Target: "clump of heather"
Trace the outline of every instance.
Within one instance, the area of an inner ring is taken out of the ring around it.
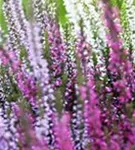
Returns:
[[[0,24],[0,150],[135,150],[135,79],[134,32],[134,2],[130,0],[117,1],[113,0],[88,1],[84,0],[60,0],[56,2],[45,0],[28,0],[27,2],[23,0],[6,0],[2,2],[2,13],[0,13],[4,19],[4,26]]]

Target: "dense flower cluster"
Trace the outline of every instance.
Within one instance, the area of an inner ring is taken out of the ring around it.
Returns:
[[[135,91],[134,36],[134,5],[132,0],[123,0],[122,2],[113,0],[103,0],[99,1],[89,0],[66,0],[60,2],[67,13],[64,17],[64,24],[59,16],[59,5],[54,2],[46,0],[32,0],[29,4],[27,12],[22,0],[5,0],[3,3],[3,12],[7,26],[7,31],[0,27],[0,150],[135,150]]]

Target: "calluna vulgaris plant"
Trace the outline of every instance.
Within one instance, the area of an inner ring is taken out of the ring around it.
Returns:
[[[2,14],[4,14],[5,21],[4,25],[8,26],[6,31],[2,24],[0,28],[0,150],[135,150],[135,54],[135,27],[135,5],[133,0],[62,0],[53,1],[45,0],[5,0],[0,2],[3,7]]]

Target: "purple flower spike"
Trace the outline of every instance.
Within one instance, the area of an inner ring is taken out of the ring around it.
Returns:
[[[104,1],[104,6],[103,4],[104,10],[104,15],[105,21],[107,25],[106,25],[109,31],[107,38],[108,46],[109,46],[111,50],[110,51],[109,65],[108,68],[111,74],[113,82],[113,87],[112,87],[116,94],[118,91],[119,95],[117,97],[121,104],[122,103],[127,102],[130,100],[131,100],[133,88],[132,90],[132,83],[130,82],[130,78],[132,80],[133,78],[133,82],[134,84],[133,74],[133,70],[131,62],[130,62],[128,57],[129,53],[126,49],[123,48],[123,42],[120,37],[120,33],[123,31],[118,29],[121,28],[119,22],[117,22],[117,23],[113,20],[117,18],[118,21],[119,17],[119,12],[118,8],[112,8],[109,3],[110,2]]]
[[[64,66],[66,59],[66,53],[64,43],[62,40],[60,32],[59,25],[54,21],[56,20],[50,19],[47,26],[48,38],[50,46],[50,51],[52,63],[51,67],[52,73],[52,75],[55,79],[54,87],[56,84],[56,87],[61,85],[62,81],[62,78],[61,77],[63,73]]]

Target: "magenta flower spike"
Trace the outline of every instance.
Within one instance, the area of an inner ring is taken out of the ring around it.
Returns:
[[[9,66],[13,74],[14,74],[17,81],[19,87],[23,94],[25,98],[27,98],[30,103],[34,108],[36,104],[36,96],[35,98],[36,90],[36,86],[34,82],[35,82],[33,78],[32,77],[27,75],[24,71],[20,69],[22,69],[21,66],[22,65],[20,61],[18,60],[16,55],[15,52],[10,52],[8,55],[6,51],[2,50],[0,53],[1,53],[2,62],[5,66],[9,64],[11,65]],[[29,83],[29,87],[28,84],[25,83]],[[34,92],[31,92],[32,91]]]
[[[91,53],[91,51],[90,44],[86,41],[86,37],[84,35],[83,30],[78,37],[76,43],[76,53],[78,57],[81,61],[81,65],[83,74],[84,74],[85,78],[89,78],[89,61]]]
[[[109,64],[108,68],[111,74],[113,82],[113,88],[116,92],[115,93],[119,92],[118,99],[120,103],[123,103],[128,102],[132,97],[132,93],[133,89],[132,88],[132,83],[128,80],[132,80],[133,78],[133,82],[134,84],[133,73],[133,68],[132,64],[129,60],[128,56],[129,54],[128,50],[124,49],[122,39],[120,38],[120,34],[122,31],[121,27],[119,22],[113,21],[117,18],[118,21],[119,17],[119,12],[118,8],[112,8],[109,3],[110,2],[104,1],[103,8],[104,6],[104,15],[106,28],[109,30],[107,35],[107,39],[108,45],[110,48],[110,53]]]
[[[91,149],[94,150],[98,149],[98,148],[103,150],[107,150],[107,143],[105,141],[104,133],[102,129],[101,116],[101,112],[99,103],[98,96],[96,92],[94,80],[92,76],[91,76],[90,80],[86,83],[86,87],[81,88],[81,93],[82,97],[85,101],[84,102],[84,118],[85,122],[84,137],[85,138],[87,138],[83,140],[85,141],[91,145]],[[96,125],[95,123],[96,121]]]
[[[72,137],[70,128],[70,124],[71,118],[69,113],[68,112],[64,112],[63,116],[62,117],[58,123],[57,121],[56,132],[56,133],[58,137],[57,142],[58,140],[59,150],[73,150],[74,147],[72,138],[70,137]]]
[[[45,139],[39,139],[36,137],[36,133],[34,129],[33,122],[34,117],[33,119],[31,112],[27,112],[27,114],[18,106],[15,104],[13,104],[13,111],[16,116],[16,118],[18,122],[16,126],[17,126],[18,136],[18,143],[22,149],[26,149],[28,150],[30,149],[35,150],[41,148],[44,150],[48,150],[48,147],[46,141],[43,140]],[[25,126],[23,126],[23,124],[25,121]],[[27,135],[27,139],[26,137]]]
[[[54,86],[59,87],[62,83],[62,77],[64,66],[66,59],[66,52],[65,48],[64,43],[62,40],[59,26],[54,19],[50,19],[49,17],[48,21],[49,20],[46,28],[47,28],[48,35],[48,39],[50,47],[50,51],[52,63],[51,66],[52,76],[54,77],[55,81]]]

